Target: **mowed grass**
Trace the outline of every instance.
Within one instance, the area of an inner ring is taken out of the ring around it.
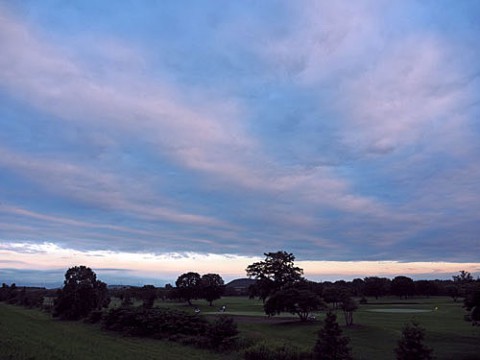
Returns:
[[[172,360],[183,359],[227,359],[223,355],[170,342],[157,340],[125,337],[112,333],[102,331],[99,327],[81,322],[70,322],[54,320],[49,315],[36,310],[29,310],[19,307],[0,303],[0,359],[30,360],[37,359],[66,359],[70,360],[101,359],[123,359],[127,360],[152,359]]]
[[[383,297],[379,299],[369,298],[367,304],[361,305],[354,315],[354,327],[345,328],[342,310],[337,312],[337,319],[344,332],[351,340],[351,345],[355,359],[381,360],[395,358],[393,351],[405,324],[412,320],[418,321],[426,330],[426,344],[434,349],[434,354],[438,360],[480,360],[480,327],[474,327],[464,320],[465,311],[462,307],[462,301],[454,302],[449,297],[411,298],[406,300],[395,297]],[[216,315],[222,304],[226,306],[226,313],[235,317],[243,336],[256,340],[263,339],[272,344],[288,344],[307,351],[311,350],[315,342],[325,314],[317,313],[317,321],[302,323],[290,314],[282,314],[273,321],[264,315],[262,302],[242,297],[225,297],[215,302],[212,308],[204,301],[196,301],[192,302],[206,315]],[[193,308],[184,303],[157,302],[156,306],[166,306],[193,312]],[[395,310],[426,310],[426,312],[371,312],[376,309]],[[256,319],[248,320],[250,316]]]
[[[351,340],[351,345],[355,359],[375,360],[394,359],[394,350],[405,324],[413,319],[426,329],[426,344],[434,349],[434,354],[438,360],[480,360],[480,327],[474,327],[464,320],[465,311],[462,307],[462,301],[454,302],[448,297],[412,298],[405,300],[394,297],[383,297],[378,299],[368,298],[368,304],[360,305],[354,316],[354,326],[350,328],[344,327],[343,311],[337,311],[337,319],[344,332]],[[325,314],[317,313],[317,321],[302,323],[290,314],[282,314],[273,321],[264,315],[262,302],[242,297],[225,297],[215,302],[212,308],[204,301],[193,301],[194,305],[200,308],[204,315],[217,314],[222,304],[226,306],[226,313],[235,317],[243,336],[258,341],[264,340],[272,344],[288,344],[306,351],[311,350],[315,342]],[[168,303],[158,302],[158,306],[174,307],[193,312],[193,308],[184,303]],[[426,310],[426,312],[401,313],[371,312],[376,309]]]
[[[101,331],[99,327],[78,322],[64,322],[51,319],[48,315],[38,311],[0,304],[0,359],[166,359],[242,359],[242,351],[218,354],[190,347],[164,341],[123,337],[113,333]],[[426,329],[428,346],[432,347],[437,360],[480,360],[480,327],[474,327],[463,319],[465,312],[460,302],[454,303],[450,298],[438,297],[402,300],[391,298],[370,299],[368,304],[360,306],[354,316],[354,326],[348,329],[343,326],[343,315],[341,311],[337,312],[338,320],[346,335],[350,337],[354,358],[373,360],[394,359],[393,351],[401,334],[404,324],[413,319],[417,321]],[[302,323],[289,314],[284,314],[280,317],[268,318],[263,314],[263,302],[242,297],[226,297],[216,301],[211,308],[205,301],[194,301],[193,304],[201,309],[201,313],[210,318],[217,316],[222,305],[226,305],[226,313],[236,318],[244,345],[265,342],[274,345],[290,345],[309,352],[315,343],[318,331],[322,325],[323,313],[317,313],[317,321]],[[167,302],[157,301],[154,305],[182,310],[193,313],[193,308],[184,303]],[[417,309],[430,311],[418,313],[393,313],[371,312],[372,309]]]

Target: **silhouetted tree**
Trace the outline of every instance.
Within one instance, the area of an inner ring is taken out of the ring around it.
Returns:
[[[202,297],[208,302],[211,307],[214,300],[220,299],[223,294],[225,289],[224,282],[222,278],[219,274],[215,274],[209,273],[211,274],[206,274],[202,276],[201,281],[201,287]]]
[[[325,319],[323,327],[319,331],[317,340],[313,350],[313,359],[324,360],[351,360],[352,358],[351,351],[348,345],[350,339],[344,336],[341,329],[336,320],[336,315],[329,311]]]
[[[463,284],[461,285],[468,283],[475,281],[474,280],[471,274],[468,272],[464,270],[461,270],[459,275],[457,275],[453,276],[453,281],[458,284]]]
[[[392,294],[397,296],[406,298],[413,295],[415,291],[415,285],[413,279],[410,278],[405,276],[397,276],[392,280],[390,288]]]
[[[341,309],[343,310],[346,326],[352,326],[353,324],[353,313],[358,309],[358,305],[354,299],[347,294],[345,294],[342,298],[340,305]]]
[[[191,300],[200,298],[201,292],[201,276],[197,273],[193,272],[189,272],[183,274],[179,276],[175,283],[177,288],[177,293],[178,297],[183,299],[188,302],[189,305],[192,305]]]
[[[402,337],[398,342],[395,350],[396,358],[398,360],[428,360],[433,359],[432,350],[424,344],[425,331],[417,322],[413,321],[405,326],[402,332]]]
[[[354,278],[351,285],[352,289],[352,295],[357,296],[363,296],[365,291],[365,281],[359,278]]]
[[[139,293],[141,298],[143,302],[143,307],[146,308],[152,308],[154,304],[156,297],[157,297],[156,292],[156,288],[152,285],[145,285],[140,289]]]
[[[261,298],[264,302],[270,295],[288,285],[294,284],[302,279],[303,270],[301,268],[294,266],[295,255],[283,251],[264,253],[265,257],[266,257],[264,261],[253,263],[246,268],[247,276],[255,278],[257,281],[252,290],[255,295]]]
[[[324,299],[326,303],[331,304],[332,304],[332,308],[335,310],[338,308],[343,297],[344,296],[348,294],[348,290],[346,288],[340,287],[336,285],[328,285],[330,286],[325,286],[322,293]]]
[[[457,301],[457,300],[460,295],[460,291],[459,286],[455,285],[456,284],[447,285],[445,289],[447,293],[456,303]]]
[[[269,297],[264,306],[265,313],[270,316],[284,312],[288,312],[299,316],[300,320],[304,321],[308,320],[312,312],[326,308],[326,304],[315,293],[308,289],[308,288],[296,285],[292,285],[291,287],[280,290],[276,292],[271,296]]]
[[[365,287],[364,288],[365,294],[363,295],[369,296],[373,296],[377,299],[379,298],[377,297],[385,296],[389,290],[390,280],[386,278],[374,277],[366,277],[364,280]]]
[[[103,307],[107,307],[110,301],[107,290],[106,284],[96,279],[96,275],[89,267],[81,266],[76,266],[68,269],[65,275],[64,288],[58,291],[58,295],[54,305],[54,310],[53,315],[70,320],[74,320],[86,317],[92,310],[96,309],[100,310]]]
[[[434,281],[426,280],[419,280],[414,282],[415,284],[415,291],[417,295],[421,295],[429,297],[437,294],[438,292],[438,287]]]

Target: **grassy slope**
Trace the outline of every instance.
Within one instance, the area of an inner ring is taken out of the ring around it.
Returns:
[[[134,360],[143,359],[160,359],[164,360],[183,359],[224,359],[225,357],[210,352],[192,348],[169,342],[155,340],[121,337],[115,334],[103,332],[98,327],[78,322],[67,322],[52,320],[48,315],[35,310],[26,310],[19,307],[7,305],[0,303],[0,359],[62,359],[77,360],[92,359],[130,359]]]

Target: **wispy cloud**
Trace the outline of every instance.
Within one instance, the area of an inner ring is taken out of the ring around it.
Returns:
[[[468,10],[443,11],[444,4],[401,2],[310,1],[303,4],[265,1],[253,8],[237,3],[218,8],[208,3],[186,13],[180,5],[161,4],[148,9],[137,6],[131,27],[121,18],[133,10],[123,3],[101,21],[89,5],[67,14],[46,4],[0,5],[0,213],[0,237],[5,241],[50,242],[79,250],[172,253],[187,252],[256,255],[268,250],[265,246],[291,250],[305,259],[354,260],[437,260],[474,261],[471,249],[478,244],[479,184],[480,129],[478,125],[480,81],[479,54],[474,45],[479,31]]]

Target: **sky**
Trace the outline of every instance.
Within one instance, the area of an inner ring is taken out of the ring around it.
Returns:
[[[61,283],[66,268],[79,264],[92,267],[102,280],[112,283],[162,283],[174,280],[184,271],[217,272],[227,280],[245,276],[245,268],[268,252],[282,250],[293,253],[308,279],[321,280],[383,275],[407,275],[417,278],[449,278],[462,269],[480,276],[480,2],[475,0],[243,1],[126,1],[0,0],[0,281],[42,284]]]

